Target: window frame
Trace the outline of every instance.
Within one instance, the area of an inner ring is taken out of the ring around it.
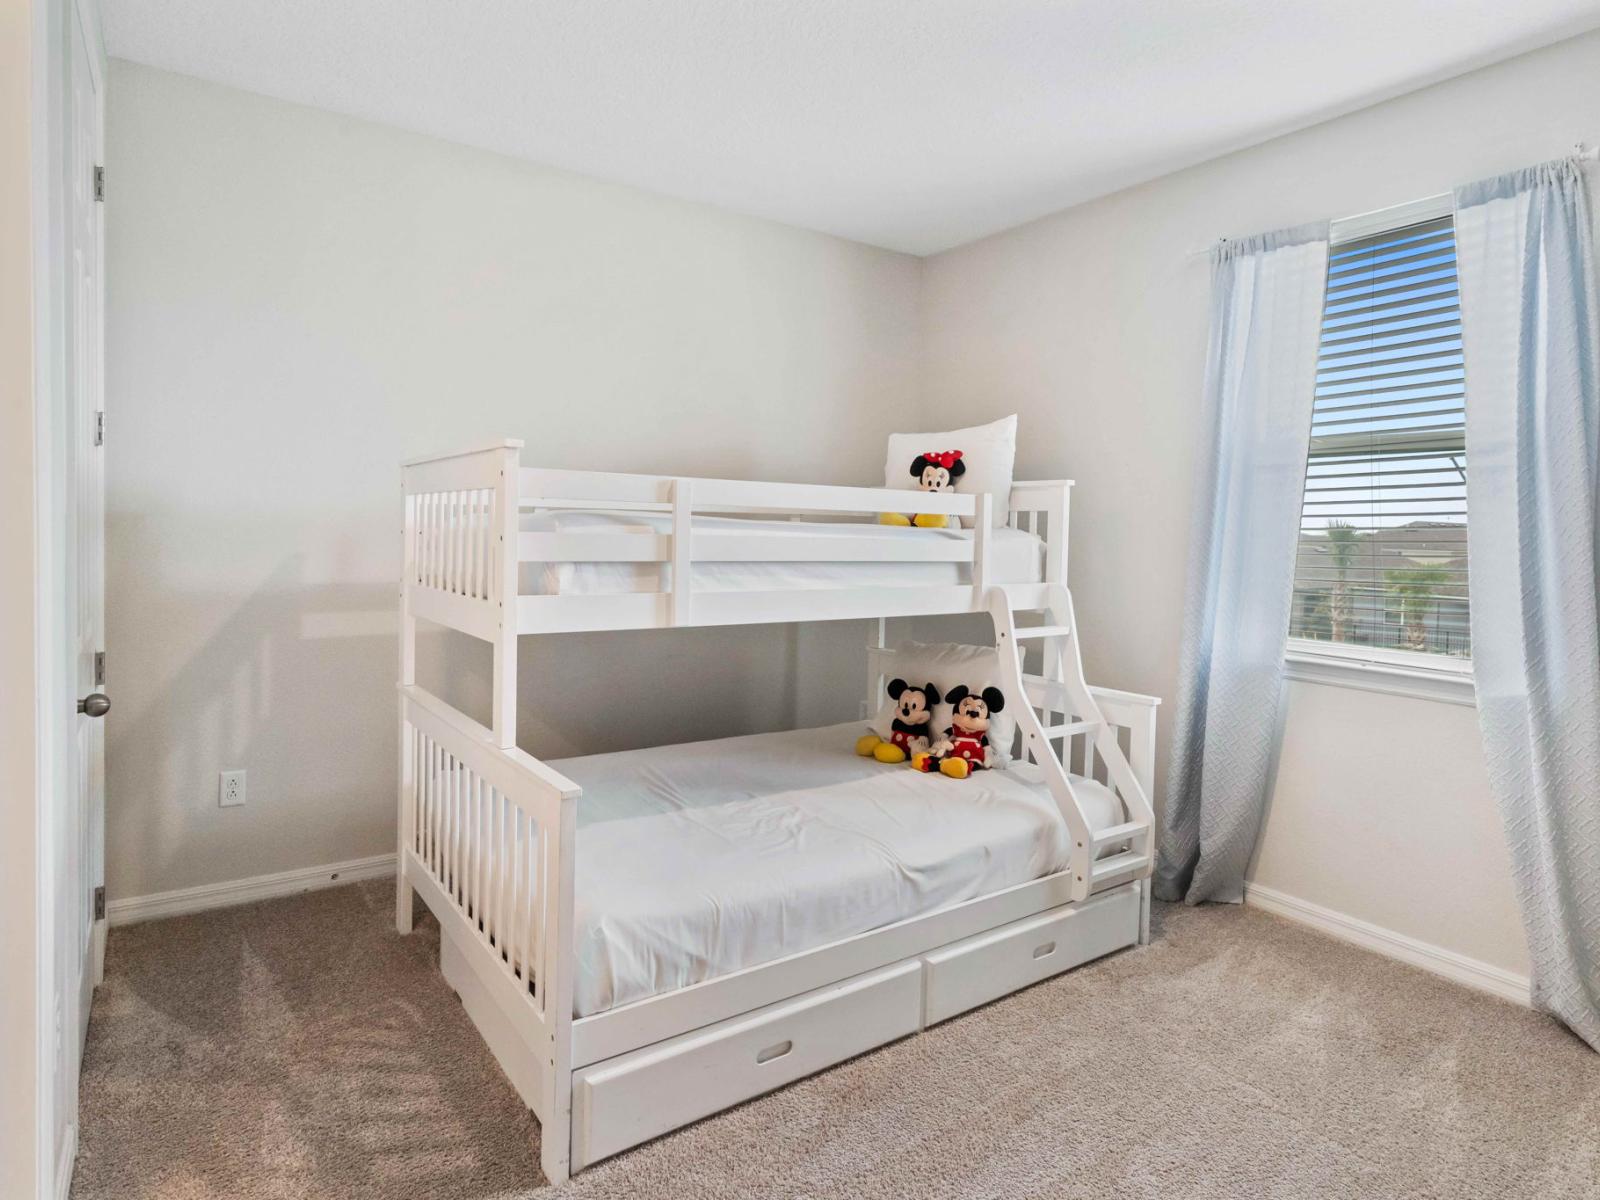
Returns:
[[[1472,658],[1374,646],[1288,637],[1285,654],[1285,676],[1292,680],[1469,705],[1476,705]],[[1330,256],[1340,244],[1454,214],[1454,197],[1449,192],[1331,221],[1329,240]],[[1472,519],[1468,497],[1468,523]]]
[[[1285,676],[1292,680],[1421,698],[1471,706],[1476,704],[1474,677],[1471,660],[1414,651],[1303,639],[1290,637],[1285,652]]]

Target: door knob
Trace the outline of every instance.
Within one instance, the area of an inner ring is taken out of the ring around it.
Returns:
[[[102,693],[94,692],[79,700],[77,704],[77,713],[94,718],[103,717],[110,709],[111,703],[108,697]]]

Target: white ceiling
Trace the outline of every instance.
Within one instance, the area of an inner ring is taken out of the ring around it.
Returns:
[[[108,50],[112,55],[628,184],[912,253],[927,254],[1600,25],[1600,0],[563,0],[105,0]]]

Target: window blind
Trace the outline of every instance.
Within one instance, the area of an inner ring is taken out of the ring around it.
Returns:
[[[1470,655],[1467,590],[1465,392],[1453,219],[1445,216],[1331,246],[1299,542],[1290,633],[1293,637],[1456,656]]]

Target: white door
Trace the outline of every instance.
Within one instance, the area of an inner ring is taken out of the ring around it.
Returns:
[[[47,480],[39,553],[41,624],[49,663],[40,693],[49,703],[41,718],[46,806],[41,814],[45,853],[40,865],[41,907],[48,915],[50,992],[39,1032],[50,1069],[41,1083],[50,1194],[65,1194],[77,1141],[79,1076],[92,999],[103,961],[105,925],[96,904],[103,879],[104,713],[108,704],[99,682],[104,626],[103,350],[103,238],[98,166],[102,160],[103,57],[93,13],[74,1],[51,9],[48,38],[62,53],[51,72],[61,107],[59,150],[52,150],[51,166],[62,174],[52,180],[44,259],[49,337],[49,407],[41,412],[42,477]],[[0,1194],[7,1194],[0,1164]]]
[[[72,347],[73,436],[71,440],[73,502],[72,527],[75,585],[75,669],[84,712],[77,715],[76,780],[77,849],[82,868],[76,904],[81,1007],[79,1015],[80,1040],[87,1027],[90,994],[101,978],[105,937],[104,908],[96,902],[104,876],[104,784],[103,659],[105,619],[104,472],[102,226],[102,111],[99,66],[78,6],[74,5],[71,70],[73,132],[70,171],[70,212],[72,252]]]
[[[64,1021],[57,1102],[59,1113],[75,1126],[79,1067],[94,989],[101,979],[105,940],[103,898],[104,784],[104,620],[103,326],[101,178],[102,120],[100,63],[81,9],[72,5],[68,66],[67,211],[68,281],[66,480],[65,614],[62,628],[67,640],[77,713],[68,715],[71,725],[68,777],[58,793],[65,802],[58,829],[58,909],[63,937],[62,988],[70,1018]]]

